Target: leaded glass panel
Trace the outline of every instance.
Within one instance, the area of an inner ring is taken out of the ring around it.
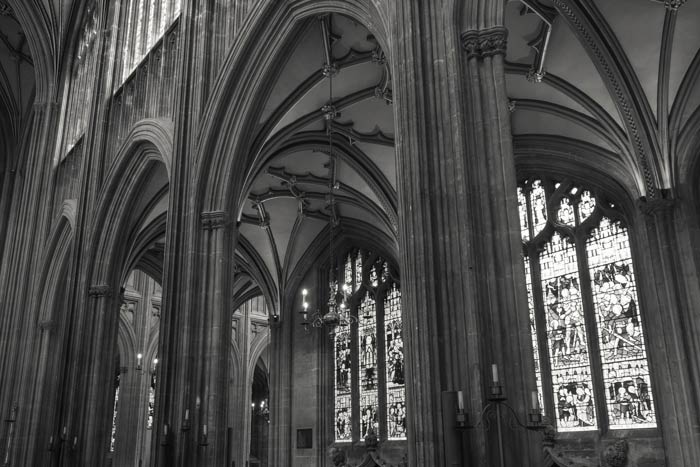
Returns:
[[[335,380],[334,384],[335,408],[335,441],[350,441],[352,436],[351,417],[351,394],[352,368],[350,344],[350,332],[348,328],[343,328],[335,333],[334,340],[335,351],[334,368]]]
[[[574,225],[575,220],[574,210],[570,200],[565,197],[561,199],[559,208],[558,213],[558,221],[563,224]]]
[[[405,439],[405,394],[404,387],[405,383],[404,368],[403,338],[402,329],[400,295],[399,289],[393,284],[387,295],[384,308],[384,315],[387,389],[387,426],[389,439]]]
[[[521,238],[525,241],[529,240],[529,225],[527,205],[527,199],[522,188],[518,186],[517,191],[519,213],[521,229]]]
[[[111,432],[110,452],[114,452],[115,448],[118,408],[120,376],[121,375],[117,374],[115,380],[114,398],[113,411],[113,416]]]
[[[535,236],[546,226],[547,220],[547,215],[545,191],[542,185],[541,181],[537,180],[532,183],[532,188],[530,196],[530,218],[532,219],[533,231],[533,235]]]
[[[369,392],[360,395],[360,407],[361,411],[360,430],[361,430],[360,434],[361,438],[364,438],[371,433],[378,434],[378,420],[377,411],[378,403],[376,390]]]
[[[354,286],[353,291],[354,292],[358,290],[362,283],[362,255],[360,251],[358,251],[355,261],[355,282]]]
[[[591,232],[586,248],[592,283],[596,319],[606,395],[608,415],[611,428],[628,428],[636,426],[656,427],[652,393],[647,365],[647,357],[639,312],[636,285],[627,230],[619,223],[603,218],[599,226]]]
[[[155,411],[155,398],[156,380],[156,376],[155,371],[151,377],[151,383],[149,387],[148,398],[148,405],[147,424],[146,428],[150,430],[153,426],[154,417]]]
[[[595,208],[596,204],[595,198],[592,195],[588,190],[584,190],[581,195],[580,201],[577,205],[579,212],[579,216],[580,222],[584,222],[593,212]]]
[[[590,365],[580,289],[580,282],[575,247],[559,233],[555,233],[540,256],[541,286],[545,311],[552,377],[553,391],[556,399],[557,425],[560,431],[566,431],[596,428],[592,380],[590,376]]]

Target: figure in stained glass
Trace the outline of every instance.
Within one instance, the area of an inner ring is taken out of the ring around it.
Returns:
[[[538,392],[542,380],[551,379],[553,397],[552,406],[559,431],[595,429],[599,424],[597,419],[603,415],[610,428],[656,427],[646,353],[627,229],[620,220],[611,220],[598,208],[601,204],[594,194],[568,181],[556,182],[524,181],[525,188],[519,187],[518,200],[521,220],[534,227],[535,235],[549,226],[551,236],[537,244],[531,241],[532,235],[520,226],[526,253],[524,260]],[[544,318],[546,341],[538,343],[537,320]],[[549,376],[540,374],[539,351],[548,361]],[[546,206],[557,206],[556,224],[546,219]],[[592,368],[589,352],[599,353],[602,368]],[[604,407],[596,408],[595,393],[605,395]],[[596,324],[596,342],[590,341],[587,329]],[[605,391],[594,392],[594,384],[602,383]],[[543,187],[553,185],[556,191],[548,194]],[[535,306],[535,296],[541,297],[541,305]],[[588,222],[584,231],[580,224],[584,221]],[[615,209],[611,203],[604,212]],[[562,192],[561,186],[572,188]],[[582,277],[591,282],[582,284]],[[587,272],[581,269],[587,264]]]

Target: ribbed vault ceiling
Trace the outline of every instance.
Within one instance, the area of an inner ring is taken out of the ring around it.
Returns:
[[[327,229],[331,214],[328,198],[331,177],[325,115],[321,108],[329,102],[329,81],[322,72],[325,61],[324,35],[320,20],[314,17],[301,26],[295,43],[283,53],[279,74],[271,89],[261,117],[258,141],[264,141],[259,168],[252,180],[250,193],[240,213],[240,240],[247,253],[263,265],[277,290],[281,290],[299,261],[314,242],[328,242]],[[341,115],[333,123],[333,152],[336,158],[337,187],[334,191],[336,215],[342,224],[371,225],[390,238],[396,238],[396,176],[393,140],[393,113],[389,73],[378,45],[367,29],[341,15],[331,15],[329,35],[330,53],[338,69],[332,83],[333,103]]]
[[[700,87],[695,79],[682,84],[700,45],[700,2],[688,1],[674,14],[665,8],[664,2],[651,0],[593,0],[579,3],[589,16],[595,20],[592,27],[584,27],[585,33],[568,18],[557,15],[552,0],[513,1],[506,5],[505,24],[509,31],[507,58],[507,88],[509,96],[514,102],[512,121],[513,132],[516,137],[525,135],[539,135],[543,141],[552,136],[586,142],[603,151],[611,151],[628,170],[638,187],[644,184],[634,140],[619,97],[606,77],[610,73],[620,73],[620,91],[633,96],[628,101],[642,117],[636,119],[640,131],[644,133],[642,119],[649,119],[648,131],[652,133],[648,158],[659,166],[660,187],[665,188],[673,184],[673,150],[674,140],[690,114],[700,104]],[[551,37],[544,58],[544,77],[541,83],[527,79],[527,73],[536,62],[547,29],[545,23],[534,11],[552,19]],[[608,61],[591,52],[593,43],[601,43],[600,53],[610,55]]]

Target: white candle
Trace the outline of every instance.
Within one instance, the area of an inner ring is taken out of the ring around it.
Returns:
[[[207,436],[207,426],[206,424],[204,425],[203,426],[202,432],[204,436]]]
[[[494,384],[497,384],[499,380],[498,377],[498,369],[496,363],[492,364],[492,380]]]
[[[186,409],[185,414],[185,419],[186,421],[189,420],[189,409]]]
[[[538,392],[536,391],[532,391],[532,406],[534,410],[539,410],[539,403]]]
[[[464,409],[464,402],[463,397],[463,393],[460,389],[460,391],[457,391],[457,398],[458,406],[458,410],[463,411]]]

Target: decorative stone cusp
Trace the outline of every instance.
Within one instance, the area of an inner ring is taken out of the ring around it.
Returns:
[[[467,53],[468,58],[476,57],[477,58],[482,58],[497,55],[505,55],[507,46],[507,30],[503,27],[496,27],[484,30],[472,30],[464,32],[461,37],[463,47]]]

